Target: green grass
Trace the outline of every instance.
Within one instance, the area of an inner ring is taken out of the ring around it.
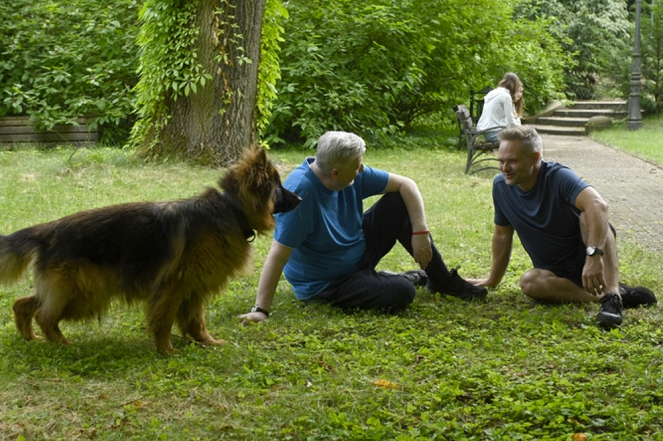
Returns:
[[[414,303],[403,313],[391,316],[367,312],[348,315],[325,306],[299,304],[286,281],[280,283],[270,318],[262,325],[242,326],[235,318],[253,305],[258,277],[271,237],[256,239],[255,273],[235,280],[208,308],[206,315],[212,335],[230,342],[222,348],[205,348],[174,337],[179,353],[169,359],[158,354],[147,336],[142,311],[117,307],[100,322],[63,324],[63,332],[74,343],[68,347],[21,340],[15,329],[10,308],[15,299],[31,292],[30,280],[0,290],[0,440],[82,439],[111,440],[281,439],[286,440],[570,440],[573,433],[587,433],[591,440],[663,440],[663,336],[660,308],[626,311],[623,329],[604,332],[594,326],[597,305],[539,306],[525,299],[518,287],[518,277],[531,265],[523,250],[516,244],[510,270],[499,288],[491,292],[487,301],[468,303],[420,291]],[[65,148],[52,151],[22,150],[0,152],[0,232],[5,233],[84,209],[121,202],[188,197],[215,183],[221,172],[178,164],[150,165],[134,161],[121,151],[109,149],[80,150],[69,160],[73,151]],[[431,140],[409,140],[408,150],[367,151],[365,163],[415,178],[424,194],[429,227],[447,263],[468,277],[488,275],[492,229],[491,174],[464,176],[464,154],[430,149]],[[623,241],[619,248],[624,281],[642,283],[661,293],[663,257]],[[416,268],[409,256],[398,248],[384,259],[380,268],[398,271]],[[302,161],[305,153],[293,150],[270,152],[286,173]]]
[[[609,129],[592,133],[592,138],[596,139],[604,144],[619,148],[643,159],[663,165],[663,114],[654,116],[645,118],[640,129],[633,131],[628,129],[626,122],[622,122]]]

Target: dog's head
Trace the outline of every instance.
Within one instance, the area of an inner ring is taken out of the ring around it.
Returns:
[[[279,173],[267,156],[265,149],[257,147],[253,147],[246,152],[242,159],[229,168],[227,172],[219,182],[220,186],[233,201],[241,207],[253,228],[259,231],[275,228],[272,214],[293,210],[300,204],[301,198],[294,193],[286,189],[282,185]]]

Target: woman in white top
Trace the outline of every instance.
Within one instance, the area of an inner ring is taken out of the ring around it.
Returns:
[[[482,113],[477,124],[477,129],[481,131],[496,128],[485,133],[485,139],[491,142],[497,141],[497,134],[503,128],[515,125],[521,125],[520,117],[521,119],[524,104],[522,96],[523,92],[523,85],[518,76],[514,73],[507,73],[498,84],[497,88],[488,93],[484,98],[484,105]]]

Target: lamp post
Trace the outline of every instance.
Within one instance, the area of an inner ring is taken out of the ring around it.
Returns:
[[[630,86],[630,93],[628,103],[628,121],[627,126],[629,130],[638,130],[642,125],[642,120],[640,106],[641,78],[641,65],[640,42],[640,29],[641,7],[641,0],[636,0],[635,31],[633,61]]]

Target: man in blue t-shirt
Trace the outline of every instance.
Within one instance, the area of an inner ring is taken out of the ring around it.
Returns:
[[[425,219],[423,200],[416,184],[412,179],[363,165],[365,143],[358,135],[345,132],[327,132],[319,140],[315,157],[309,157],[288,176],[283,186],[299,195],[303,200],[295,210],[275,216],[277,224],[273,242],[261,273],[255,305],[251,312],[239,317],[246,321],[263,322],[267,316],[282,271],[299,300],[324,302],[346,309],[372,309],[391,312],[403,309],[413,301],[417,286],[424,286],[431,291],[449,294],[467,300],[487,296],[487,289],[469,283],[460,277],[456,270],[449,271],[432,242]],[[423,269],[399,274],[374,270],[380,259],[390,251],[397,240]],[[385,193],[367,212],[363,213],[363,199]]]
[[[512,251],[513,232],[517,232],[525,251],[529,254],[534,267],[521,277],[520,285],[524,294],[536,300],[559,302],[601,302],[601,307],[596,319],[599,325],[610,328],[622,323],[622,307],[633,307],[656,303],[656,298],[648,289],[640,287],[634,288],[619,284],[619,273],[614,230],[608,221],[608,207],[597,191],[568,168],[558,163],[543,161],[541,139],[534,128],[527,126],[517,126],[500,131],[500,147],[497,155],[502,173],[494,178],[493,191],[495,227],[492,242],[492,266],[489,278],[470,281],[476,285],[494,287],[499,284],[506,272]]]

